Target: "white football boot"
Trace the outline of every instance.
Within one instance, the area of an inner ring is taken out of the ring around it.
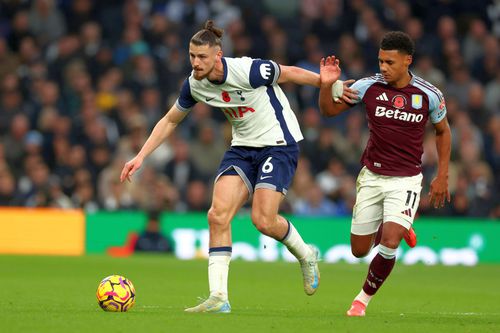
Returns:
[[[231,313],[231,307],[229,301],[219,295],[215,294],[210,296],[200,304],[194,307],[184,309],[185,312],[196,313],[200,313],[204,312],[211,313]]]
[[[319,286],[320,280],[320,273],[318,265],[319,255],[318,249],[310,245],[309,246],[311,250],[311,254],[303,259],[299,261],[301,268],[303,276],[303,280],[304,290],[307,295],[313,295],[316,291]]]

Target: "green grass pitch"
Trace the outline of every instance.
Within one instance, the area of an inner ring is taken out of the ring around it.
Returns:
[[[365,318],[347,318],[345,312],[360,288],[367,269],[367,265],[321,264],[321,285],[316,295],[309,297],[303,293],[299,265],[289,263],[254,263],[235,261],[231,264],[229,284],[232,314],[189,314],[183,312],[184,307],[196,305],[198,296],[207,296],[207,261],[180,261],[168,256],[144,255],[119,259],[102,256],[66,257],[0,256],[0,332],[7,332],[208,332],[360,332],[373,333],[450,332],[454,333],[471,332],[500,332],[500,265],[481,265],[476,267],[408,266],[397,264],[392,274],[377,296],[372,300]],[[128,313],[106,313],[98,307],[95,297],[96,288],[101,279],[111,274],[121,274],[132,280],[137,290],[136,306]]]

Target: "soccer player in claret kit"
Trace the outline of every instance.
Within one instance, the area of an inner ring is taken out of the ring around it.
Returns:
[[[278,214],[279,206],[285,195],[295,172],[299,151],[297,142],[303,139],[298,122],[285,95],[278,84],[286,82],[319,87],[320,80],[318,74],[292,66],[283,66],[269,60],[252,59],[247,57],[237,58],[223,57],[221,49],[222,30],[214,27],[212,21],[207,21],[205,28],[196,33],[190,40],[189,49],[190,60],[193,70],[182,86],[178,100],[157,124],[137,156],[125,164],[121,174],[121,181],[128,179],[140,168],[144,159],[169,136],[198,101],[220,109],[232,125],[232,146],[225,154],[216,175],[211,207],[208,212],[209,234],[209,251],[208,270],[210,294],[207,300],[196,306],[185,310],[189,312],[230,312],[227,283],[229,266],[232,251],[231,230],[231,220],[248,199],[252,198],[251,220],[260,232],[283,243],[298,260],[302,271],[305,292],[309,295],[314,294],[319,285],[318,253],[316,249],[304,243],[299,233],[290,222]]]
[[[409,69],[414,51],[414,44],[408,35],[402,32],[387,32],[381,42],[378,56],[379,60],[380,74],[358,80],[350,87],[357,92],[357,98],[344,100],[348,103],[333,103],[331,88],[340,76],[339,60],[332,56],[321,60],[320,69],[321,84],[319,102],[322,115],[334,116],[348,109],[357,103],[362,102],[367,115],[370,137],[361,159],[363,167],[358,176],[356,202],[353,210],[351,230],[351,251],[357,257],[363,257],[368,254],[379,236],[378,254],[372,260],[364,285],[347,312],[347,316],[364,316],[366,308],[372,297],[380,288],[394,267],[397,248],[403,238],[413,235],[412,224],[419,204],[422,179],[421,160],[426,122],[430,118],[435,130],[438,159],[437,175],[430,184],[430,200],[434,207],[443,207],[445,200],[450,201],[448,186],[448,168],[450,153],[451,134],[446,115],[446,106],[441,92],[430,83],[412,74]],[[414,246],[417,239],[408,239],[409,246]]]

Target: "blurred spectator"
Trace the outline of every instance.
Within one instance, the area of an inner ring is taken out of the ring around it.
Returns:
[[[448,98],[452,97],[458,100],[460,104],[464,106],[468,104],[469,94],[469,90],[474,82],[470,76],[469,71],[465,65],[460,65],[457,67],[451,69],[451,76],[445,88],[445,93]]]
[[[469,24],[468,31],[464,38],[463,49],[463,53],[464,59],[467,65],[470,66],[473,64],[476,59],[483,56],[484,52],[482,45],[487,35],[487,29],[485,24],[482,20],[478,18],[473,18]]]
[[[496,75],[500,70],[500,48],[499,43],[497,38],[491,35],[486,35],[483,40],[483,45],[479,49],[483,51],[475,60],[472,66],[472,72],[474,77],[479,80],[483,82],[487,82],[491,80],[495,79]]]
[[[79,33],[83,26],[89,22],[95,20],[96,18],[94,11],[94,4],[92,0],[74,0],[70,2],[70,7],[66,14],[66,24],[68,28],[68,33]]]
[[[187,189],[188,183],[199,178],[199,173],[194,165],[191,155],[189,146],[184,140],[180,139],[173,139],[175,140],[173,144],[174,150],[174,155],[172,160],[166,164],[165,173],[179,189],[183,192]]]
[[[46,45],[60,37],[66,32],[66,25],[62,14],[57,7],[54,0],[34,0],[29,15],[29,21],[30,29],[36,36],[41,45]]]
[[[215,169],[216,171],[227,148],[222,141],[217,135],[214,125],[207,122],[201,125],[198,129],[198,134],[196,139],[191,143],[190,148],[191,159],[195,168],[198,172],[200,177],[206,181],[213,179]]]
[[[329,199],[334,200],[338,198],[341,185],[342,178],[346,173],[343,165],[338,159],[332,158],[328,163],[328,167],[323,171],[317,174],[316,178],[316,182],[319,186],[322,191]]]
[[[193,31],[198,29],[209,17],[210,13],[209,8],[205,2],[201,0],[171,0],[167,5],[165,11],[168,19],[178,24],[183,24],[189,30],[184,33],[188,36],[191,36]]]
[[[11,206],[22,205],[23,203],[19,201],[17,197],[16,186],[15,178],[10,172],[6,164],[0,160],[0,206]]]
[[[496,114],[500,113],[500,94],[497,92],[500,91],[500,70],[497,71],[495,79],[491,81],[486,85],[485,90],[485,106],[490,113],[496,113]]]
[[[10,49],[14,52],[19,52],[20,48],[21,41],[26,37],[34,37],[30,30],[29,21],[29,17],[27,12],[23,10],[19,10],[14,16],[11,22],[11,29],[10,33],[8,37],[8,42]]]
[[[5,157],[7,162],[12,170],[16,170],[18,173],[22,169],[23,161],[25,154],[25,141],[30,127],[28,119],[24,114],[19,113],[14,116],[12,120],[10,130],[8,134],[4,136],[2,140],[5,147],[9,147],[5,151]],[[16,175],[19,176],[19,173]]]
[[[486,125],[489,120],[491,115],[485,105],[485,94],[483,86],[478,83],[474,83],[469,87],[468,94],[468,102],[467,109],[470,117],[477,126],[481,128],[486,128]]]
[[[446,80],[443,72],[439,69],[434,66],[433,61],[431,56],[427,55],[421,55],[416,62],[414,72],[416,75],[431,83],[439,89],[444,89]]]
[[[334,202],[324,196],[324,194],[318,184],[313,183],[308,189],[305,198],[299,200],[295,203],[293,213],[299,216],[339,216],[346,215],[345,211],[342,207],[338,207]]]
[[[205,182],[198,180],[196,180],[189,183],[187,189],[185,197],[187,211],[207,212],[210,207],[210,203],[208,194],[208,188]]]
[[[146,228],[140,235],[135,246],[135,251],[142,252],[168,252],[172,251],[172,247],[169,241],[161,234],[160,215],[159,211],[152,211],[148,213],[148,220],[146,224]]]
[[[11,53],[9,49],[5,39],[0,36],[0,82],[2,82],[6,74],[13,73],[16,69],[19,64],[19,60],[15,54]]]

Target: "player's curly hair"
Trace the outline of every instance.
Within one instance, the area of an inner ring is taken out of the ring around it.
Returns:
[[[401,31],[390,31],[385,34],[382,39],[380,43],[380,49],[385,50],[396,50],[402,53],[408,54],[409,55],[413,55],[415,50],[415,46],[413,41],[408,34]]]
[[[199,31],[191,38],[190,43],[198,46],[203,45],[208,45],[212,47],[216,45],[221,47],[222,43],[221,40],[224,30],[216,27],[212,20],[207,20],[205,24],[203,29]]]

